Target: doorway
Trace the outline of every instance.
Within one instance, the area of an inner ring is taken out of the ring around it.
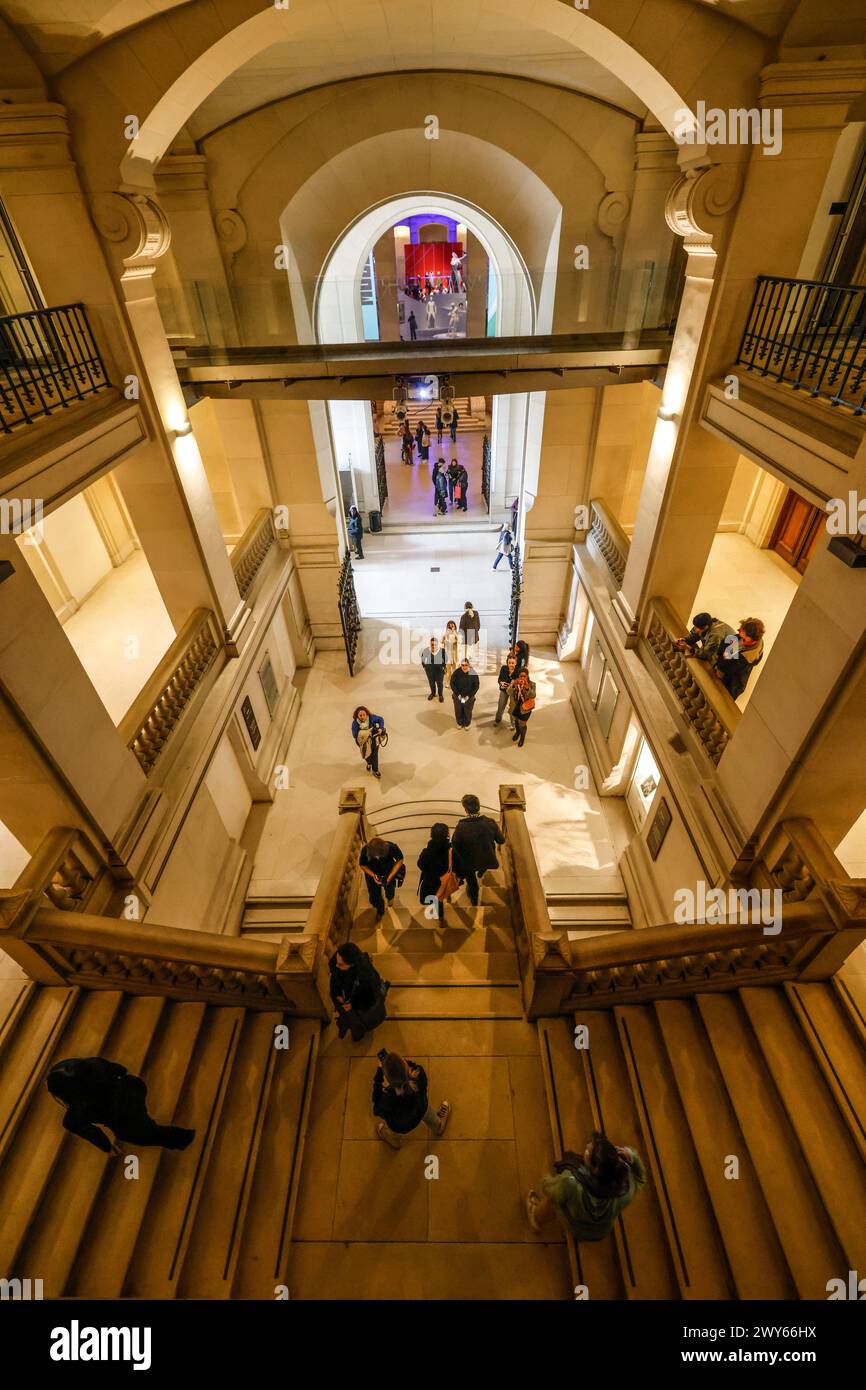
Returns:
[[[805,571],[825,526],[826,516],[822,508],[815,506],[793,490],[789,488],[768,547],[802,575]]]

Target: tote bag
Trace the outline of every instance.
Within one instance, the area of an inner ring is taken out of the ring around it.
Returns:
[[[452,852],[449,848],[448,864],[448,868],[445,874],[441,877],[439,889],[436,896],[439,900],[444,902],[449,901],[460,885],[460,881],[457,877],[452,868]]]

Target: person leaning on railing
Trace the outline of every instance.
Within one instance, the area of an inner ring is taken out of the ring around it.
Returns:
[[[691,629],[685,638],[676,639],[673,645],[687,656],[693,656],[705,662],[714,663],[723,644],[734,635],[734,630],[722,620],[706,612],[700,612],[693,617]]]

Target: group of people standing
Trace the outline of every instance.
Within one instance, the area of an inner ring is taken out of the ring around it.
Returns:
[[[701,612],[694,616],[691,629],[685,638],[677,639],[674,645],[686,655],[707,663],[712,674],[735,700],[743,693],[753,671],[763,658],[765,625],[759,618],[749,618],[741,620],[737,630],[708,612]]]
[[[468,511],[469,474],[465,466],[453,457],[446,469],[444,457],[440,457],[435,463],[431,474],[434,496],[434,516],[446,515],[449,503],[456,510]]]
[[[404,463],[411,466],[415,461],[415,449],[417,448],[420,463],[429,462],[429,452],[431,444],[431,431],[425,420],[419,420],[413,433],[408,418],[403,424],[401,436],[401,458]],[[456,408],[453,408],[452,417],[447,427],[452,444],[456,444],[460,416]],[[439,405],[436,412],[435,428],[437,435],[437,443],[441,446],[446,426],[442,416],[442,409]]]

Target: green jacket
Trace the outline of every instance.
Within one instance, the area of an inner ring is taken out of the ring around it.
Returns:
[[[633,1199],[646,1182],[646,1173],[637,1152],[631,1148],[625,1148],[632,1159],[627,1190],[619,1197],[596,1197],[580,1182],[574,1171],[570,1170],[542,1179],[542,1189],[554,1204],[562,1223],[577,1241],[599,1241],[609,1235],[618,1215]],[[582,1169],[589,1177],[588,1170]]]

